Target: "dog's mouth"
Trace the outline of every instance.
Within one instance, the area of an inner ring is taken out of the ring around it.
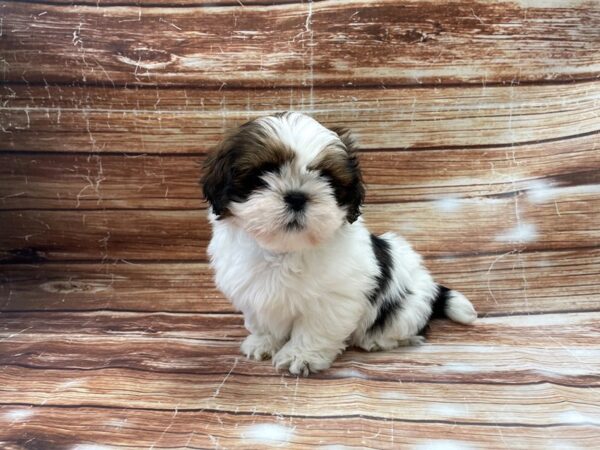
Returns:
[[[304,225],[300,219],[298,218],[293,218],[292,220],[286,223],[285,227],[287,232],[299,232],[303,230],[304,229]]]

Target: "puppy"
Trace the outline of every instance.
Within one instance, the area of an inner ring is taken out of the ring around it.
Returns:
[[[347,346],[357,346],[367,351],[388,350],[399,346],[421,343],[424,328],[432,317],[445,316],[464,325],[476,320],[476,312],[466,296],[435,283],[418,255],[403,238],[390,232],[377,237],[368,231],[359,215],[365,192],[358,161],[356,143],[348,130],[326,128],[308,115],[286,112],[256,119],[244,124],[226,138],[206,159],[202,181],[204,194],[211,207],[209,214],[213,235],[208,248],[217,286],[244,315],[245,325],[251,334],[242,342],[241,349],[246,356],[259,360],[270,357],[277,368],[304,375],[326,369]]]

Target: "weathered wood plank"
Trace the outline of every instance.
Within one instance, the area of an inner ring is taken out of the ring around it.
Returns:
[[[74,260],[88,259],[101,260],[139,259],[146,260],[206,260],[206,246],[211,235],[205,210],[141,211],[136,210],[110,211],[88,211],[80,212],[67,210],[65,211],[30,211],[20,212],[4,211],[0,212],[0,222],[6,226],[0,233],[0,260],[20,262],[36,262],[61,259]]]
[[[547,4],[537,1],[516,3],[506,0],[492,2],[418,0],[399,4],[392,0],[374,2],[361,1],[297,3],[271,7],[252,6],[229,8],[184,8],[125,6],[111,8],[7,2],[3,5],[3,37],[0,44],[4,81],[119,84],[183,84],[209,86],[276,86],[345,85],[512,82],[595,78],[599,72],[600,10],[596,2],[567,0]]]
[[[43,369],[74,369],[95,370],[106,368],[127,368],[144,371],[210,375],[218,373],[254,376],[277,376],[270,362],[249,361],[240,354],[239,345],[247,334],[240,315],[109,313],[5,313],[0,314],[2,351],[0,365],[29,367]],[[597,338],[600,327],[600,313],[554,314],[480,319],[473,327],[466,327],[447,321],[433,321],[428,334],[428,342],[423,346],[371,353],[350,350],[342,355],[330,369],[320,374],[319,379],[352,378],[406,382],[438,382],[518,384],[547,382],[577,386],[600,386],[600,351],[597,347]]]
[[[517,385],[496,385],[478,384],[470,386],[467,397],[464,384],[450,383],[405,383],[359,379],[332,379],[277,377],[250,377],[233,374],[199,375],[184,373],[164,373],[158,374],[126,369],[101,369],[96,371],[40,369],[8,366],[0,374],[0,392],[3,403],[12,403],[55,406],[102,406],[114,408],[141,408],[179,410],[203,410],[313,417],[363,416],[412,421],[438,421],[448,419],[444,406],[455,408],[454,421],[468,423],[496,423],[502,425],[519,424],[537,426],[555,423],[564,423],[566,418],[576,417],[575,424],[598,424],[600,412],[600,389],[545,384]]]
[[[58,264],[51,263],[40,265],[4,265],[0,271],[0,309],[5,311],[18,310],[92,310],[101,309],[143,311],[188,312],[233,312],[232,306],[215,287],[212,278],[212,270],[204,263],[136,264],[119,263],[115,264]],[[597,257],[600,262],[600,253]]]
[[[428,200],[453,201],[453,197],[496,196],[529,189],[531,195],[544,195],[546,188],[579,184],[600,184],[600,153],[598,149],[600,134],[540,144],[524,145],[513,151],[504,147],[478,149],[379,151],[365,152],[360,155],[364,178],[367,185],[367,203],[387,203]],[[132,157],[110,154],[71,155],[38,153],[25,156],[8,153],[0,156],[0,209],[64,209],[71,208],[98,209],[107,208],[196,209],[205,207],[199,182],[203,156],[167,156],[143,155]]]
[[[97,310],[101,309],[135,311],[192,312],[233,312],[233,307],[213,285],[211,269],[204,263],[138,264],[100,264],[49,263],[40,265],[3,265],[0,271],[0,310],[7,311]],[[428,258],[426,264],[439,282],[458,289],[473,300],[481,317],[487,315],[534,313],[558,311],[600,310],[600,249],[582,250],[577,251],[508,253],[503,255],[465,256],[449,259]]]
[[[69,209],[81,208],[90,209],[115,208],[184,209],[188,208],[197,209],[205,207],[199,182],[203,157],[188,156],[184,157],[142,155],[130,158],[122,155],[105,155],[91,154],[86,156],[72,155],[40,154],[25,156],[21,154],[5,154],[0,156],[0,209],[54,208]]]
[[[600,218],[596,213],[600,207],[597,185],[545,190],[542,198],[520,194],[512,198],[490,198],[456,199],[450,204],[435,202],[415,202],[403,204],[367,205],[364,209],[366,222],[374,233],[396,231],[403,235],[422,253],[429,256],[456,256],[460,254],[503,253],[517,250],[560,250],[595,247],[600,238]],[[118,210],[68,211],[0,211],[0,220],[4,225],[0,238],[0,259],[4,262],[32,262],[66,260],[190,260],[206,260],[205,249],[210,236],[205,210],[140,211]]]
[[[443,335],[416,349],[399,349],[387,352],[365,353],[350,349],[337,359],[331,369],[317,375],[317,379],[364,379],[403,382],[441,382],[471,384],[513,384],[550,383],[573,386],[600,386],[598,361],[600,354],[596,344],[587,343],[574,346],[563,342],[564,336],[557,338],[558,333],[550,333],[545,339],[551,345],[522,343],[528,336],[514,332],[514,342],[498,344],[492,341],[477,342],[477,332],[463,344],[445,344]],[[109,337],[103,336],[62,335],[24,332],[4,338],[2,364],[42,369],[79,369],[90,371],[107,368],[127,368],[154,373],[159,372],[182,373],[201,375],[220,373],[227,374],[235,364],[234,374],[252,376],[278,376],[270,361],[259,362],[247,360],[239,351],[239,341],[207,341],[178,338],[142,337],[134,335]],[[445,334],[455,331],[446,329]]]
[[[591,424],[579,425],[571,423],[576,414],[562,416],[566,423],[554,422],[554,426],[538,428],[515,424],[458,424],[453,415],[456,407],[446,406],[446,419],[442,422],[403,422],[395,418],[383,421],[368,417],[315,418],[250,415],[216,412],[171,410],[173,411],[122,410],[87,407],[62,408],[46,406],[7,405],[0,407],[0,419],[7,424],[0,432],[0,442],[19,447],[26,442],[44,449],[72,448],[94,442],[97,447],[130,448],[132,441],[141,448],[231,448],[252,450],[273,446],[286,446],[301,450],[345,448],[432,448],[452,445],[456,448],[484,448],[492,450],[504,450],[508,448],[526,448],[534,450],[546,450],[562,444],[577,448],[593,448],[597,442],[597,427]]]
[[[2,128],[0,150],[63,151],[107,151],[155,153],[204,153],[220,140],[224,132],[255,116],[282,110],[297,110],[310,113],[327,125],[344,125],[354,130],[364,149],[447,148],[458,146],[504,146],[540,140],[552,140],[599,131],[600,97],[600,81],[574,84],[532,86],[528,85],[499,87],[458,87],[399,89],[368,88],[362,89],[289,89],[258,91],[251,90],[141,89],[6,86],[1,90],[0,121]]]
[[[303,0],[211,0],[207,1],[203,0],[44,0],[43,4],[77,6],[88,5],[100,7],[121,6],[128,6],[144,8],[149,7],[165,7],[184,6],[200,8],[231,7],[244,7],[249,5],[258,6],[273,6],[298,3],[303,3]],[[18,2],[32,2],[29,0],[12,0]],[[313,0],[315,3],[323,0]],[[567,3],[563,0],[565,8]]]
[[[151,338],[160,337],[188,340],[229,341],[234,340],[238,343],[247,333],[243,326],[242,314],[195,314],[123,312],[104,311],[84,312],[2,312],[0,317],[1,333],[10,339],[23,333],[32,334],[55,335],[60,338],[73,335],[94,337],[113,336],[123,338],[146,336]],[[474,326],[464,326],[445,320],[434,322],[427,335],[434,344],[479,344],[519,345],[521,336],[527,335],[527,345],[535,346],[545,344],[549,347],[557,347],[561,345],[586,346],[594,345],[600,326],[600,311],[565,314],[546,314],[480,318]]]

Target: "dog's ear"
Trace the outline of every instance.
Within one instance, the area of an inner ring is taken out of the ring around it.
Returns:
[[[342,127],[333,127],[330,129],[337,134],[344,145],[347,153],[347,169],[351,176],[352,182],[345,194],[346,202],[348,204],[347,219],[349,223],[355,222],[361,214],[361,207],[363,203],[365,195],[365,187],[362,178],[358,156],[358,150],[357,141],[349,129]]]
[[[203,174],[200,181],[203,189],[204,198],[208,201],[212,208],[213,213],[217,216],[217,219],[227,216],[229,212],[227,208],[230,201],[229,191],[234,177],[234,163],[238,152],[236,148],[236,141],[232,135],[229,135],[213,150],[208,154],[203,165]]]

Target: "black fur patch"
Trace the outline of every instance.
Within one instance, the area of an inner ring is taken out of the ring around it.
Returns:
[[[438,285],[438,292],[432,303],[432,311],[429,319],[438,318],[443,318],[447,317],[445,312],[447,304],[449,297],[450,289],[442,285]]]
[[[392,275],[393,267],[393,261],[389,244],[386,240],[371,234],[371,243],[379,268],[379,273],[376,278],[377,284],[368,297],[371,304],[376,305],[379,300],[378,309],[376,318],[367,331],[368,333],[372,333],[383,330],[393,318],[396,312],[402,308],[402,302],[403,298],[401,296],[387,297],[382,297],[389,284]]]
[[[373,323],[366,332],[371,333],[384,330],[388,324],[392,319],[396,311],[400,310],[402,307],[401,298],[396,298],[390,299],[385,297],[379,306],[377,317]]]
[[[383,239],[372,234],[370,235],[371,243],[377,262],[379,270],[379,273],[376,278],[377,285],[369,295],[369,300],[371,304],[375,304],[378,298],[387,287],[390,280],[393,266],[393,262],[389,243]]]
[[[237,201],[246,200],[250,193],[257,189],[266,185],[265,181],[261,177],[269,173],[278,173],[281,167],[281,163],[273,162],[266,162],[260,166],[252,169],[246,174],[241,179],[236,186],[237,190],[235,193],[231,192],[231,197]]]
[[[442,318],[448,317],[445,311],[449,299],[451,290],[444,286],[438,284],[438,290],[435,296],[432,300],[431,308],[431,312],[425,326],[416,334],[421,335],[425,335],[429,327],[429,323],[431,319]]]

